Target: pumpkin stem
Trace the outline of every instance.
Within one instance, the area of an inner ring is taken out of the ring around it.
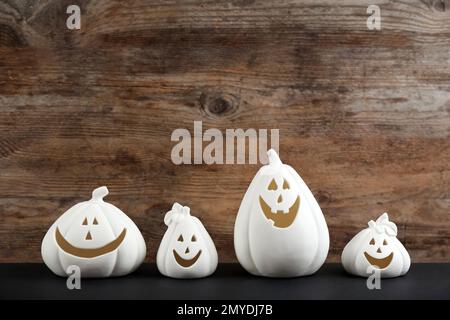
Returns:
[[[270,149],[269,151],[268,149],[267,155],[269,162],[269,164],[282,164],[282,163],[277,153],[274,149]]]
[[[101,186],[103,187],[96,188],[92,193],[92,199],[97,200],[103,200],[104,197],[109,194],[109,192],[106,186]]]

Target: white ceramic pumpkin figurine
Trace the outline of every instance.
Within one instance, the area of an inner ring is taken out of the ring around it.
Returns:
[[[364,277],[370,276],[373,272],[373,268],[379,269],[382,278],[390,278],[404,275],[408,272],[411,263],[409,255],[405,248],[397,238],[397,228],[395,224],[389,220],[388,214],[384,213],[375,221],[369,221],[369,227],[361,231],[354,237],[350,241],[345,247],[342,254],[341,259],[344,269],[348,272],[352,274]]]
[[[275,151],[271,149],[268,153],[269,164],[260,168],[250,185],[241,203],[235,223],[234,238],[235,251],[240,264],[249,272],[255,275],[271,277],[292,277],[309,275],[315,273],[325,261],[329,247],[329,237],[327,225],[321,210],[313,195],[305,183],[293,168],[282,163]]]
[[[199,278],[209,276],[216,270],[218,259],[216,248],[210,236],[199,219],[190,215],[190,209],[175,202],[171,210],[165,214],[164,222],[169,227],[164,235],[157,253],[157,266],[159,270],[163,275],[174,278]]]
[[[146,253],[146,245],[141,233],[132,220],[119,209],[111,204],[102,200],[108,193],[107,187],[101,187],[94,190],[90,200],[76,204],[59,217],[50,228],[43,239],[41,251],[44,262],[54,273],[60,276],[67,276],[66,271],[69,266],[74,265],[80,267],[81,277],[105,277],[125,275],[135,270],[144,260]]]

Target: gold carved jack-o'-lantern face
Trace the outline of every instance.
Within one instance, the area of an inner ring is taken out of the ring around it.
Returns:
[[[290,188],[291,186],[287,179],[281,176],[276,176],[271,179],[266,189],[264,189],[259,197],[259,202],[262,210],[266,218],[273,221],[275,227],[282,228],[289,227],[294,221],[299,210],[300,202],[300,196]]]
[[[75,246],[65,238],[58,227],[55,229],[55,240],[60,248],[67,253],[80,258],[94,258],[111,252],[117,249],[123,241],[127,233],[127,229],[123,228],[122,232],[114,239],[100,246],[91,247],[90,242],[91,243],[95,240],[91,232],[93,228],[95,229],[102,228],[106,228],[106,226],[102,226],[97,218],[98,217],[85,217],[79,225],[71,226],[70,234],[71,238],[75,237],[79,238],[80,233],[85,241],[86,247]],[[110,232],[105,233],[98,229],[98,236],[103,240],[110,237]],[[78,238],[77,243],[82,242]]]
[[[180,234],[177,240],[180,244],[185,244],[185,248],[184,253],[180,254],[176,251],[178,250],[173,249],[173,254],[175,259],[178,264],[179,265],[185,268],[186,268],[190,267],[196,263],[200,256],[202,252],[202,250],[198,250],[197,254],[192,258],[183,258],[182,255],[186,257],[186,256],[190,254],[190,245],[192,249],[194,243],[198,242],[197,241],[197,238],[194,233],[190,238],[185,239],[182,234]]]
[[[388,267],[392,261],[394,253],[392,250],[390,250],[388,239],[381,236],[375,236],[370,239],[368,250],[364,251],[364,255],[369,264],[379,269],[384,269]],[[386,251],[390,251],[390,253],[386,255]],[[371,253],[367,252],[370,251]]]

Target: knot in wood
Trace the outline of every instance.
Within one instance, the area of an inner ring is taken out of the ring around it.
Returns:
[[[221,117],[228,116],[236,112],[238,108],[238,99],[234,95],[228,94],[211,94],[203,93],[200,97],[200,107],[203,113],[210,117]]]

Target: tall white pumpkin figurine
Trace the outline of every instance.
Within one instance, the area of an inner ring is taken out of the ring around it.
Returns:
[[[105,277],[125,275],[135,270],[144,260],[146,253],[146,245],[141,233],[132,220],[118,208],[102,200],[108,193],[108,189],[104,186],[94,190],[90,200],[76,204],[59,217],[50,228],[43,239],[41,251],[44,262],[54,273],[60,276],[67,276],[66,271],[69,266],[78,266],[82,277]]]
[[[235,223],[234,238],[235,251],[240,264],[251,274],[270,277],[293,277],[311,275],[319,269],[326,259],[329,247],[329,235],[327,225],[321,210],[311,191],[296,171],[288,165],[283,164],[275,151],[272,149],[267,152],[269,164],[260,168],[250,185],[241,203]]]
[[[342,254],[341,259],[344,269],[348,272],[352,274],[364,277],[368,277],[372,274],[374,269],[378,269],[382,278],[390,278],[404,275],[408,272],[411,262],[410,257],[404,246],[397,238],[397,227],[394,222],[389,221],[388,213],[384,213],[374,222],[372,219],[368,224],[369,227],[361,231],[355,236],[350,241],[345,247]]]
[[[170,211],[165,214],[164,222],[168,228],[164,235],[157,253],[157,266],[159,270],[163,275],[174,278],[199,278],[211,275],[216,269],[218,262],[218,255],[214,244],[210,236],[199,219],[190,214],[190,208],[179,204],[175,203]]]

